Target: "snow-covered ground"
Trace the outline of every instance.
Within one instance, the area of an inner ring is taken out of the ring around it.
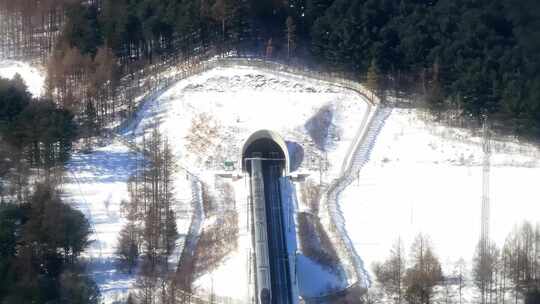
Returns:
[[[446,272],[450,274],[457,259],[462,258],[470,263],[480,235],[480,216],[482,196],[482,168],[483,154],[480,137],[475,137],[467,131],[442,126],[419,119],[417,110],[394,109],[377,139],[369,161],[361,170],[359,178],[344,191],[340,197],[341,208],[345,217],[347,231],[369,272],[373,262],[381,262],[387,256],[394,241],[400,237],[408,249],[414,237],[421,232],[429,235]],[[491,213],[491,237],[499,246],[503,245],[505,238],[515,225],[527,220],[534,222],[540,221],[540,189],[536,186],[540,176],[540,152],[532,146],[493,139],[492,148],[490,183]]]
[[[137,129],[138,134],[156,121],[160,121],[160,128],[174,145],[175,152],[186,166],[192,166],[195,171],[222,169],[223,160],[235,161],[239,165],[240,152],[244,140],[255,131],[262,129],[269,129],[275,131],[290,142],[300,144],[303,150],[303,160],[301,170],[314,169],[319,163],[318,157],[315,161],[314,145],[308,135],[304,124],[320,110],[328,108],[332,125],[329,128],[334,136],[328,139],[329,148],[327,154],[330,164],[327,174],[329,177],[336,174],[340,168],[342,160],[356,132],[357,121],[361,118],[367,106],[364,100],[353,92],[334,86],[282,73],[269,74],[253,68],[240,67],[234,68],[215,69],[181,81],[154,101],[146,104],[139,115],[140,122]],[[188,139],[193,119],[203,118],[208,123],[203,126],[215,130],[201,146],[190,150]]]
[[[84,251],[83,256],[89,264],[88,269],[100,289],[104,303],[111,303],[116,300],[125,298],[136,279],[136,271],[131,274],[118,270],[116,251],[120,232],[126,222],[121,210],[121,202],[129,200],[128,185],[128,179],[136,170],[137,161],[141,162],[141,155],[133,151],[121,141],[113,140],[111,142],[88,153],[78,151],[74,152],[66,167],[66,179],[63,184],[63,190],[66,200],[83,212],[92,225],[91,246]],[[181,235],[186,233],[189,227],[189,212],[186,208],[191,202],[190,182],[182,171],[177,171],[175,175],[175,191],[177,222],[177,229]],[[180,246],[182,238],[170,259],[172,266],[176,266],[181,250]]]
[[[11,79],[14,75],[18,73],[23,79],[28,87],[29,92],[35,97],[39,97],[43,94],[45,78],[44,74],[37,68],[27,63],[16,61],[6,60],[4,61],[0,60],[0,77],[5,78]]]
[[[237,299],[240,303],[246,302],[249,297],[249,249],[251,245],[251,236],[248,224],[247,216],[248,209],[247,198],[249,194],[248,189],[245,185],[246,179],[240,179],[232,183],[235,190],[236,207],[239,214],[239,231],[238,246],[235,251],[224,259],[219,267],[213,271],[203,275],[194,283],[194,288],[196,292],[202,295],[208,295],[211,290],[220,297],[229,299]]]
[[[105,302],[109,303],[125,295],[135,279],[133,275],[117,271],[115,255],[119,233],[126,221],[121,214],[121,201],[129,199],[127,184],[128,179],[136,167],[137,155],[130,151],[128,147],[119,142],[113,142],[105,146],[98,148],[90,153],[74,152],[67,166],[66,179],[62,189],[65,194],[65,200],[72,203],[74,207],[82,211],[90,222],[93,232],[91,236],[92,243],[85,251],[83,255],[89,262],[89,270],[99,287]]]
[[[271,129],[284,137],[293,152],[299,171],[307,172],[319,178],[320,158],[329,160],[322,178],[330,180],[337,177],[345,156],[367,107],[365,100],[354,92],[328,84],[284,73],[270,73],[247,67],[231,68],[218,68],[181,81],[154,100],[145,104],[132,126],[125,135],[134,137],[136,141],[141,142],[143,133],[157,122],[161,131],[167,135],[182,166],[200,176],[203,181],[211,186],[215,184],[214,174],[223,170],[225,161],[233,161],[238,170],[243,142],[254,132],[261,129]],[[249,296],[248,255],[251,241],[247,225],[247,191],[245,179],[233,182],[239,215],[240,237],[235,252],[224,258],[221,264],[213,271],[203,274],[195,283],[195,288],[200,295],[207,295],[212,291],[218,296],[242,302]],[[305,260],[299,263],[301,293],[316,295],[331,287],[342,286],[343,282],[332,284],[311,279],[326,271],[313,262]],[[323,141],[326,152],[320,152],[308,131],[310,123],[325,126],[330,136]],[[232,271],[236,276],[231,280]],[[212,224],[205,223],[205,227]]]

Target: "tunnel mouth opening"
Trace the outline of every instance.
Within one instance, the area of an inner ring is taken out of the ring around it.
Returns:
[[[286,175],[289,173],[289,157],[286,143],[279,135],[274,132],[267,130],[261,130],[252,134],[246,141],[243,147],[241,159],[242,159],[242,170],[247,173],[251,174],[251,163],[250,159],[261,159],[265,163],[271,163],[279,166],[281,172]]]
[[[244,152],[243,158],[244,166],[245,170],[249,173],[251,173],[251,162],[248,160],[253,158],[260,159],[264,161],[269,161],[275,164],[279,164],[281,170],[283,170],[285,166],[285,154],[277,143],[271,139],[267,138],[262,138],[254,141],[250,144]]]

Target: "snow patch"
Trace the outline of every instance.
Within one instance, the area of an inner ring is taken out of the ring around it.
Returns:
[[[394,109],[377,139],[369,160],[362,169],[359,176],[340,196],[340,203],[346,222],[346,228],[356,250],[364,261],[367,269],[372,274],[371,263],[382,261],[387,256],[394,241],[400,236],[407,249],[411,244],[413,239],[420,232],[428,234],[443,265],[443,271],[450,272],[459,258],[463,258],[470,263],[480,235],[480,216],[482,197],[482,139],[467,131],[436,125],[419,119],[417,110]],[[535,182],[540,178],[539,150],[528,145],[494,139],[492,143],[493,153],[491,160],[491,237],[501,247],[505,238],[515,225],[524,220],[538,222],[540,192]]]
[[[28,87],[29,92],[35,97],[38,97],[42,96],[44,89],[45,77],[43,72],[39,69],[30,65],[30,64],[18,61],[6,60],[8,61],[0,61],[0,77],[12,79],[14,75],[18,73],[22,78],[25,82]]]

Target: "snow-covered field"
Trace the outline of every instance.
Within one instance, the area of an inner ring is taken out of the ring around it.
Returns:
[[[45,78],[44,74],[37,68],[25,63],[17,61],[0,61],[0,77],[11,79],[17,72],[24,79],[28,87],[29,91],[34,97],[38,97],[43,94]]]
[[[346,228],[358,252],[370,272],[373,261],[381,262],[387,256],[392,245],[399,236],[408,249],[413,239],[420,232],[429,235],[446,272],[450,274],[459,257],[470,263],[480,235],[480,216],[482,196],[482,170],[483,152],[480,137],[474,137],[467,131],[439,126],[433,123],[427,123],[420,119],[416,110],[394,109],[381,132],[372,151],[370,160],[361,170],[359,178],[344,191],[340,198],[341,207],[346,219]],[[503,245],[506,236],[515,225],[527,220],[534,222],[540,221],[540,189],[536,186],[540,176],[540,154],[537,148],[522,144],[503,142],[494,138],[492,145],[490,184],[491,212],[491,237],[499,246]]]
[[[91,236],[92,243],[83,255],[89,262],[89,270],[99,287],[104,300],[109,303],[126,293],[135,280],[134,276],[116,270],[116,261],[115,254],[119,233],[126,221],[121,214],[121,201],[129,199],[127,184],[128,178],[134,171],[138,156],[121,143],[117,142],[112,143],[96,149],[90,153],[74,152],[67,166],[66,179],[62,189],[65,194],[65,200],[72,203],[74,207],[82,211],[90,222],[93,232]]]

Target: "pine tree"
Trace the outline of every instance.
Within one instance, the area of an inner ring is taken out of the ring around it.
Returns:
[[[151,304],[155,303],[155,301],[157,290],[156,290],[158,278],[157,278],[155,270],[155,266],[150,263],[144,263],[141,268],[142,268],[135,283],[136,290],[135,296],[134,296],[139,304]]]
[[[176,241],[179,235],[178,236],[176,221],[175,213],[172,209],[168,209],[166,215],[165,222],[164,241],[165,247],[165,251],[166,255],[172,254],[174,249],[176,245]]]
[[[305,10],[306,22],[308,25],[312,25],[319,17],[323,16],[327,8],[331,6],[333,0],[305,0]]]
[[[231,11],[231,15],[229,29],[230,35],[230,39],[232,46],[237,48],[238,52],[243,48],[249,48],[249,40],[254,39],[254,36],[251,24],[250,23],[250,6],[251,2],[248,0],[228,0],[232,2],[230,3]]]
[[[226,38],[226,28],[227,22],[231,19],[234,14],[235,7],[231,0],[216,0],[212,8],[212,16],[216,21],[220,22],[222,35],[222,39],[225,40]]]

